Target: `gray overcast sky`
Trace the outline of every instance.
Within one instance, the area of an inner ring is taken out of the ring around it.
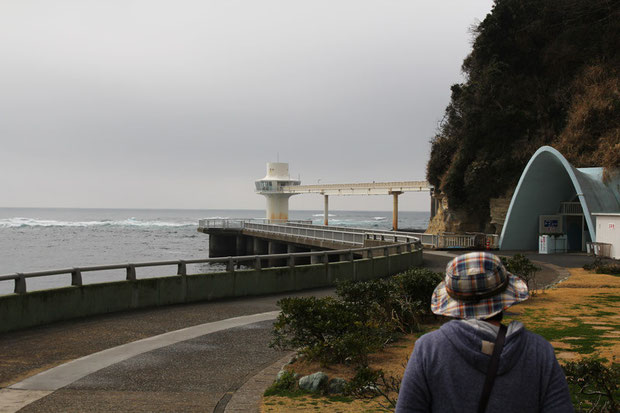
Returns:
[[[0,0],[0,206],[29,207],[264,208],[264,197],[254,194],[253,180],[264,177],[266,161],[289,162],[291,174],[306,184],[424,179],[431,139],[449,101],[449,85],[462,81],[460,66],[471,47],[470,27],[490,12],[492,0],[379,1],[359,0],[174,0]],[[391,210],[391,198],[375,197],[331,197],[331,209]],[[429,205],[428,193],[401,195],[401,210],[427,210]],[[321,196],[303,195],[291,198],[290,209],[323,209]]]

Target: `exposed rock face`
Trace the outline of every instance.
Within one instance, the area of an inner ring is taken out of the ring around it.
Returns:
[[[501,234],[502,229],[511,198],[511,195],[500,198],[491,198],[489,207],[490,213],[490,218],[487,225],[482,228],[480,222],[461,211],[454,211],[449,209],[447,199],[443,194],[435,195],[438,199],[436,214],[430,222],[426,233],[436,234],[444,232],[464,233],[465,232],[483,232],[489,234]]]
[[[299,381],[299,388],[306,391],[313,392],[318,392],[324,387],[328,380],[328,376],[322,372],[318,372],[316,373],[302,377]]]
[[[426,233],[438,234],[444,232],[453,232],[457,233],[470,232],[482,232],[479,226],[479,224],[474,217],[469,216],[464,212],[450,210],[448,204],[447,199],[443,194],[433,195],[438,198],[440,201],[437,206],[436,214],[430,222]]]
[[[512,195],[501,198],[490,198],[490,225],[494,231],[490,233],[501,234],[501,233],[505,220],[512,196]]]

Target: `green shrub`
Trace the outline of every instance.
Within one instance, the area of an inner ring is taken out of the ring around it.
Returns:
[[[573,362],[567,362],[563,367],[570,387],[574,405],[578,412],[582,411],[606,413],[614,413],[618,411],[618,397],[620,396],[618,386],[620,382],[620,365],[614,362],[610,366],[606,366],[601,358],[591,357]]]
[[[381,370],[377,370],[364,366],[357,369],[355,376],[347,384],[345,388],[345,393],[359,399],[374,399],[379,398],[383,401],[378,401],[380,405],[391,412],[395,408],[402,378],[400,377],[388,376]]]
[[[416,268],[400,274],[393,277],[394,282],[397,283],[404,296],[408,297],[412,301],[417,301],[423,309],[423,314],[430,314],[431,297],[433,292],[436,287],[443,279],[442,273],[436,273],[424,268]]]
[[[293,349],[312,360],[317,360],[323,364],[330,363],[366,363],[368,354],[381,348],[390,338],[392,333],[390,328],[377,322],[368,315],[373,311],[360,311],[360,306],[329,297],[325,298],[305,297],[303,298],[285,298],[278,302],[281,312],[274,325],[273,336],[271,346],[280,349]]]
[[[534,289],[537,287],[536,282],[536,273],[541,269],[533,264],[528,258],[521,254],[516,254],[512,257],[500,257],[503,264],[509,272],[523,279],[527,284],[529,289]]]
[[[392,314],[392,321],[402,333],[409,333],[419,331],[421,322],[432,314],[430,309],[432,293],[442,279],[442,275],[431,271],[427,269],[417,268],[398,275],[392,278],[392,282],[396,291]]]
[[[277,380],[268,388],[264,391],[264,396],[283,395],[293,393],[297,388],[297,380],[294,372],[289,371],[285,371],[281,377]]]
[[[440,274],[421,268],[414,268],[391,278],[364,282],[353,282],[349,281],[338,284],[336,292],[343,301],[369,308],[373,310],[371,316],[380,322],[392,325],[394,330],[404,333],[419,331],[419,322],[430,314],[431,297],[435,288],[442,278]]]
[[[620,275],[620,265],[610,261],[606,261],[598,257],[591,263],[583,265],[583,268],[587,270],[592,270],[600,274],[604,274],[613,275],[617,276]]]
[[[366,365],[368,354],[377,351],[393,340],[398,333],[406,333],[419,330],[420,320],[430,314],[430,301],[433,290],[441,279],[440,275],[424,269],[414,269],[391,278],[364,282],[346,282],[338,283],[336,291],[339,298],[287,298],[279,301],[281,312],[274,325],[272,347],[283,349],[293,349],[312,360],[316,360],[323,364],[330,363],[343,363],[359,365]]]
[[[350,281],[345,281],[337,282],[336,289],[336,293],[339,298],[344,301],[353,304],[367,305],[370,303],[385,305],[392,299],[393,293],[393,286],[390,279],[380,279],[362,282]]]

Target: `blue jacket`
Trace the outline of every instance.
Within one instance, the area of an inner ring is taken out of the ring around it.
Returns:
[[[482,352],[483,341],[494,342],[496,337],[486,329],[478,328],[473,324],[455,320],[445,324],[438,330],[424,335],[417,340],[403,378],[395,413],[416,412],[477,412],[478,404],[486,374],[490,356]],[[506,413],[543,412],[574,412],[564,373],[556,360],[552,346],[542,337],[523,328],[510,328],[501,355],[498,371],[486,411]]]

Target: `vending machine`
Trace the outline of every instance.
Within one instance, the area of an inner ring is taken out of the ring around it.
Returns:
[[[567,237],[564,231],[564,217],[561,215],[539,215],[539,254],[544,254],[565,253],[567,250]]]

